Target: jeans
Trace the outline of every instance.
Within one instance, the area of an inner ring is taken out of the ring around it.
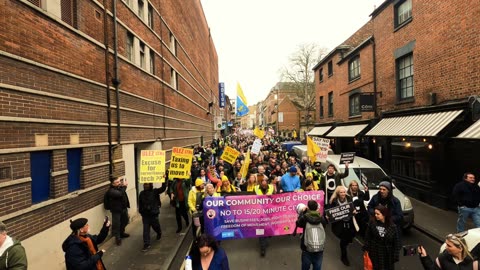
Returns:
[[[470,217],[471,216],[473,220],[474,224],[476,228],[480,228],[480,207],[470,208],[463,206],[458,208],[457,231],[457,232],[461,232],[465,231],[465,224],[469,216]]]
[[[313,270],[321,270],[322,263],[323,259],[323,251],[319,252],[312,253],[307,251],[302,251],[302,255],[301,259],[302,263],[302,270],[308,270],[310,269],[310,265],[313,265]]]
[[[154,228],[153,229],[157,234],[161,234],[161,229],[158,215],[149,215],[143,216],[142,214],[143,232],[143,241],[145,245],[150,245],[150,228]]]
[[[127,207],[120,212],[111,212],[112,216],[112,234],[116,239],[120,239],[122,234],[124,234],[126,225],[127,225],[129,220],[128,216],[128,212]]]

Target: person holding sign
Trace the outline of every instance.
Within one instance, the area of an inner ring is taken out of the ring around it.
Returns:
[[[347,255],[347,247],[352,241],[355,236],[356,232],[355,223],[354,225],[355,220],[353,216],[356,214],[356,210],[353,208],[350,212],[351,214],[341,220],[332,223],[332,231],[336,237],[340,239],[341,259],[342,263],[347,266],[351,266]],[[352,206],[352,199],[347,195],[347,191],[346,187],[342,186],[338,186],[332,196],[330,200],[330,208],[339,206],[348,209],[351,204]],[[330,222],[330,219],[327,214],[327,218]]]
[[[159,240],[162,234],[161,227],[159,221],[160,208],[161,208],[160,194],[165,191],[167,187],[166,182],[163,182],[161,188],[153,188],[153,183],[144,183],[143,186],[144,189],[140,192],[139,197],[138,203],[139,207],[139,212],[142,216],[143,230],[143,237],[144,245],[142,251],[147,251],[150,247],[150,227],[157,233],[156,239]]]
[[[170,199],[174,201],[175,205],[175,212],[176,216],[177,228],[176,233],[178,233],[183,229],[182,224],[181,217],[185,220],[187,228],[189,225],[189,219],[187,211],[188,207],[188,194],[190,190],[190,179],[185,179],[175,178],[169,189],[170,193]]]
[[[203,208],[203,204],[202,204],[204,196],[205,188],[205,184],[201,178],[197,178],[195,181],[195,186],[189,191],[188,198],[188,202],[190,213],[192,216],[192,222],[195,218],[199,218],[200,226],[196,226],[195,221],[192,229],[194,239],[197,235],[197,231],[199,227],[203,230],[203,226],[204,222],[202,212]]]
[[[382,205],[377,205],[374,210],[375,214],[367,227],[365,243],[363,250],[367,251],[372,262],[374,269],[379,269],[394,270],[394,262],[398,262],[399,258],[400,246],[401,246],[398,233],[396,226],[392,221],[389,209]]]
[[[367,186],[364,186],[364,191],[360,190],[358,182],[356,180],[352,180],[349,184],[347,194],[352,198],[353,204],[358,213],[356,216],[356,218],[359,223],[359,234],[364,237],[365,231],[370,217],[364,203],[369,201],[370,197]]]
[[[221,172],[222,184],[221,186],[217,188],[217,192],[221,193],[222,195],[233,194],[237,191],[233,185],[232,186],[227,176],[223,175],[223,172]]]
[[[325,203],[326,202],[328,202],[331,197],[338,186],[342,185],[342,183],[341,179],[347,177],[349,174],[349,164],[347,161],[345,164],[345,169],[344,173],[337,172],[334,165],[332,164],[328,165],[327,170],[326,174],[325,172],[325,177],[326,181],[322,182],[320,188],[321,190],[325,191],[326,197]]]

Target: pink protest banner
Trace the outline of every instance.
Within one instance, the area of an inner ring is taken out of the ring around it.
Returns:
[[[324,191],[309,191],[307,192],[293,192],[270,195],[246,195],[219,197],[209,197],[204,200],[203,211],[205,223],[205,231],[219,240],[226,239],[236,239],[283,235],[292,234],[295,228],[295,222],[298,216],[296,209],[297,205],[301,203],[306,205],[309,200],[316,200],[319,204],[319,211],[323,214],[324,206]]]

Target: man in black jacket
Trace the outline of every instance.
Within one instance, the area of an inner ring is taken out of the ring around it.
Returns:
[[[480,228],[480,188],[475,182],[475,175],[472,173],[466,172],[463,177],[463,181],[456,184],[454,188],[452,193],[454,198],[457,203],[458,209],[457,232],[463,232],[465,229],[465,224],[467,219],[471,216],[473,220],[475,227]]]
[[[128,208],[130,208],[130,204],[126,190],[128,184],[126,179],[122,177],[111,177],[111,184],[109,189],[107,192],[107,198],[112,216],[112,235],[115,237],[117,246],[122,244],[122,238],[126,238],[129,237],[129,234],[125,233],[125,228],[128,223],[129,219],[128,214]]]
[[[143,183],[144,190],[140,191],[138,205],[139,203],[139,212],[142,216],[143,230],[143,239],[144,245],[142,251],[147,251],[150,247],[150,227],[157,233],[156,239],[159,240],[162,234],[161,227],[159,221],[159,216],[161,204],[160,198],[160,194],[165,191],[167,186],[165,181],[160,188],[153,188],[153,183]]]

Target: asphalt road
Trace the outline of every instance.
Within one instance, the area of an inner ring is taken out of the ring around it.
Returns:
[[[265,257],[261,258],[258,239],[254,238],[248,239],[230,240],[222,241],[221,246],[226,250],[229,260],[230,269],[235,270],[274,269],[285,269],[292,270],[301,268],[301,261],[300,240],[299,236],[280,236],[269,238],[269,245]],[[362,243],[356,238],[353,243],[349,245],[348,249],[351,266],[347,267],[342,264],[340,260],[340,253],[339,240],[332,233],[329,226],[326,227],[327,237],[322,268],[323,270],[338,269],[348,269],[363,270],[363,254],[361,250]],[[411,229],[411,231],[404,233],[402,239],[402,243],[406,245],[413,244],[422,244],[430,254],[437,254],[441,244],[415,229]],[[405,257],[400,253],[400,260],[396,265],[396,269],[405,269],[413,270],[422,269],[418,256],[409,256]]]

